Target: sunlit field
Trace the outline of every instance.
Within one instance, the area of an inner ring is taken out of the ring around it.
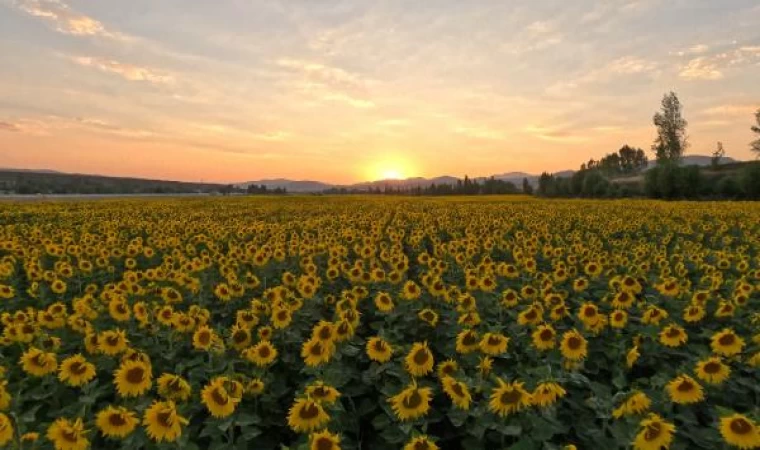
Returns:
[[[511,196],[471,198],[315,197],[134,200],[0,203],[0,446],[32,448],[335,449],[685,449],[758,448],[760,441],[760,207],[750,203],[663,203],[647,201],[553,201]]]

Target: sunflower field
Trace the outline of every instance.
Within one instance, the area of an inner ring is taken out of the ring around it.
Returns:
[[[73,450],[113,448],[220,449],[548,449],[760,449],[760,206],[750,203],[665,203],[646,201],[550,201],[521,197],[461,198],[317,197],[162,199],[0,203],[0,448]]]

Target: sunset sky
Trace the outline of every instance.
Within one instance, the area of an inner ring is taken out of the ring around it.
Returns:
[[[564,0],[504,1],[218,0],[0,0],[0,166],[184,180],[231,182],[280,177],[347,183],[390,176],[489,175],[512,171],[538,172],[576,168],[590,157],[601,157],[627,143],[649,150],[655,132],[651,120],[664,92],[675,89],[682,101],[691,144],[688,154],[710,154],[721,140],[729,156],[749,160],[753,112],[760,107],[760,3],[756,0]]]

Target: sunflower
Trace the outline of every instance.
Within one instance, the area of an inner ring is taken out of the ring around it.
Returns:
[[[626,359],[626,364],[629,369],[632,368],[635,363],[639,358],[640,357],[640,353],[638,348],[639,347],[635,345],[627,352]]]
[[[577,330],[573,329],[573,330],[565,332],[562,337],[561,348],[562,355],[567,359],[573,361],[579,361],[583,359],[587,356],[587,341]]]
[[[720,384],[726,380],[731,374],[731,370],[729,366],[723,363],[719,357],[711,357],[704,360],[699,361],[696,366],[696,375],[701,380],[711,384]]]
[[[652,402],[646,394],[640,391],[633,391],[612,413],[614,418],[618,419],[624,416],[635,415],[641,414],[647,411],[650,407]]]
[[[556,344],[556,332],[552,326],[547,324],[548,325],[540,325],[533,331],[531,336],[532,338],[533,346],[540,351],[545,351],[554,348]]]
[[[289,410],[288,419],[288,424],[293,431],[301,433],[311,432],[322,427],[329,422],[330,417],[325,411],[319,402],[306,398],[299,398],[294,403]]]
[[[310,398],[325,404],[333,404],[341,395],[339,391],[333,387],[328,385],[321,381],[318,381],[306,387],[305,395]]]
[[[159,395],[168,400],[183,402],[190,398],[192,391],[190,384],[183,378],[181,376],[168,373],[164,373],[157,379],[157,389]]]
[[[96,376],[96,370],[94,365],[86,360],[81,354],[77,354],[62,361],[59,368],[59,380],[73,387],[80,386],[89,382]]]
[[[268,341],[260,341],[260,342],[244,351],[243,356],[249,361],[260,367],[265,367],[273,363],[277,357],[278,353],[277,349]]]
[[[73,422],[64,418],[57,418],[49,427],[45,436],[52,442],[56,450],[86,450],[90,444],[89,440],[85,437],[86,433],[82,419],[78,418]]]
[[[304,343],[302,347],[301,354],[305,364],[310,367],[315,367],[328,362],[331,358],[335,351],[335,344],[331,341],[326,342],[313,338]]]
[[[438,377],[442,380],[447,377],[453,377],[458,370],[458,365],[456,361],[452,359],[447,360],[442,362],[438,364],[437,369],[437,373]]]
[[[97,413],[95,423],[105,437],[112,438],[122,439],[132,433],[139,422],[134,413],[123,407],[109,406]]]
[[[722,436],[726,443],[741,449],[752,449],[760,447],[760,430],[756,424],[749,418],[740,414],[733,414],[733,415],[721,418],[719,428]]]
[[[443,389],[447,396],[451,399],[453,404],[459,408],[465,410],[469,410],[472,400],[472,398],[466,383],[458,381],[452,377],[446,377],[442,379]]]
[[[480,350],[487,355],[496,356],[506,352],[509,340],[510,339],[499,333],[485,333],[479,344]]]
[[[216,338],[215,332],[211,328],[206,325],[202,325],[197,328],[193,334],[192,340],[192,344],[195,349],[202,350],[209,350],[214,342]]]
[[[680,346],[686,343],[688,339],[688,336],[685,330],[680,326],[675,324],[671,324],[662,329],[659,335],[659,339],[662,344],[668,347],[675,348]]]
[[[524,389],[522,382],[508,383],[499,378],[497,379],[499,386],[492,390],[489,402],[489,410],[502,417],[518,412],[528,407],[532,404],[532,399],[531,394]]]
[[[477,332],[471,329],[465,329],[458,333],[456,337],[456,350],[458,353],[465,354],[471,353],[479,348],[480,340],[478,336]]]
[[[271,320],[272,326],[276,329],[283,329],[289,326],[292,320],[292,314],[290,309],[286,308],[277,308],[272,310]]]
[[[411,349],[405,358],[405,368],[411,375],[416,377],[425,376],[433,370],[434,364],[434,358],[432,353],[428,347],[427,342],[422,343],[414,343]]]
[[[611,327],[618,329],[622,329],[626,326],[628,319],[628,315],[626,311],[622,310],[616,310],[610,314],[610,323]]]
[[[188,420],[179,414],[173,401],[154,401],[150,407],[145,410],[144,416],[142,422],[149,437],[155,441],[160,442],[164,441],[169,442],[174,442],[182,435],[182,425],[188,425]]]
[[[430,409],[430,402],[432,398],[432,389],[428,387],[418,387],[415,381],[402,391],[388,400],[397,418],[402,421],[413,420],[426,415]]]
[[[477,366],[480,376],[484,379],[488,377],[492,369],[493,365],[493,358],[487,355],[479,358],[479,362]]]
[[[126,336],[125,330],[107,330],[98,335],[98,350],[105,355],[114,356],[126,350],[129,342]]]
[[[392,356],[393,350],[392,346],[385,340],[379,337],[372,337],[367,341],[366,348],[366,352],[369,359],[380,363],[384,363],[390,360]]]
[[[265,382],[259,378],[254,378],[247,382],[245,389],[245,393],[253,396],[257,396],[262,394],[265,388]]]
[[[309,437],[310,445],[309,450],[340,450],[340,436],[329,432],[328,430],[323,430],[323,431],[311,433]]]
[[[378,310],[382,312],[389,312],[391,311],[396,307],[390,295],[384,292],[380,292],[374,297],[374,302]]]
[[[230,335],[230,340],[233,347],[234,348],[239,351],[245,349],[251,345],[251,331],[247,326],[242,324],[239,322],[232,327]]]
[[[531,395],[533,404],[542,408],[545,408],[550,406],[557,402],[557,400],[565,396],[566,392],[559,384],[552,382],[544,382],[539,384]]]
[[[717,354],[723,356],[732,356],[741,352],[745,344],[744,340],[732,330],[728,328],[714,334],[711,338],[711,349]]]
[[[0,413],[0,446],[4,446],[13,440],[14,436],[14,428],[12,423],[8,416],[3,413]]]
[[[634,439],[633,446],[635,450],[660,450],[669,448],[672,441],[675,430],[675,426],[671,423],[664,421],[659,415],[651,413],[646,419],[641,421],[640,425],[641,429]]]
[[[413,438],[405,444],[402,450],[439,450],[439,448],[429,437],[425,435],[421,435]]]
[[[422,293],[422,291],[418,285],[413,280],[409,280],[402,286],[402,291],[400,295],[402,299],[409,300],[415,300],[419,298]]]
[[[152,387],[152,375],[150,366],[144,362],[128,360],[121,364],[119,368],[114,373],[114,384],[119,395],[123,397],[134,397],[142,395]]]
[[[671,381],[666,386],[666,390],[670,398],[674,403],[683,404],[690,404],[699,402],[705,399],[702,387],[698,382],[689,376],[684,374],[677,377]]]
[[[33,376],[41,377],[56,371],[58,365],[55,353],[47,353],[34,347],[30,347],[27,351],[22,354],[20,361],[23,371]]]
[[[523,326],[528,325],[534,325],[541,322],[543,319],[543,311],[535,305],[531,305],[522,311],[518,314],[518,323]]]
[[[352,322],[345,318],[339,321],[335,329],[336,338],[335,336],[335,342],[342,342],[350,338],[354,335],[355,331],[354,325],[352,325]]]
[[[418,318],[426,323],[432,327],[434,327],[437,325],[439,318],[438,314],[433,310],[429,308],[425,308],[418,312]]]
[[[231,386],[226,377],[216,377],[205,386],[201,392],[201,400],[214,418],[224,418],[234,413],[237,405],[241,399],[235,396],[230,391]]]
[[[312,338],[326,343],[331,342],[335,340],[335,326],[332,322],[320,320],[318,324],[313,327],[312,332]]]

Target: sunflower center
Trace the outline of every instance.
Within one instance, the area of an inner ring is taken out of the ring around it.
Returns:
[[[419,441],[414,444],[413,450],[428,450],[430,449],[429,444],[425,441]]]
[[[464,397],[465,395],[464,390],[461,385],[460,383],[454,383],[451,388],[451,389],[456,395],[460,397]]]
[[[742,418],[734,418],[730,423],[730,429],[735,433],[741,435],[749,434],[752,431],[753,427],[746,419]]]
[[[448,376],[452,375],[455,371],[455,370],[454,366],[450,364],[445,364],[441,369],[442,374],[446,376]]]
[[[522,397],[522,393],[517,390],[509,390],[504,392],[500,395],[500,399],[501,403],[508,405],[516,404],[520,401]]]
[[[691,381],[687,380],[683,380],[677,387],[678,392],[690,392],[694,389],[694,385]]]
[[[477,339],[474,333],[470,332],[466,334],[465,335],[462,341],[464,345],[469,346],[471,346],[477,343]]]
[[[490,336],[487,342],[488,342],[488,345],[492,346],[496,346],[500,344],[501,343],[501,339],[497,336]]]
[[[265,345],[260,347],[259,348],[258,353],[259,357],[266,359],[267,358],[271,355],[271,351],[269,347]]]
[[[706,373],[711,374],[715,374],[719,372],[721,368],[720,363],[713,361],[711,361],[706,364],[705,364],[703,368]]]
[[[525,315],[526,319],[530,320],[534,320],[537,316],[537,314],[535,310],[534,309],[530,309]]]
[[[679,329],[672,327],[674,328],[670,328],[666,334],[668,337],[672,338],[676,338],[680,336],[680,334],[681,334]]]
[[[299,418],[306,420],[310,420],[318,417],[319,413],[319,408],[313,403],[309,401],[299,412]]]
[[[374,344],[374,349],[378,352],[384,352],[385,350],[385,344],[383,341],[379,340],[376,340]]]
[[[314,396],[319,398],[323,398],[328,396],[329,392],[324,386],[319,386],[315,388],[314,388],[313,392],[312,392]]]
[[[159,424],[164,427],[168,428],[172,427],[173,421],[173,416],[171,411],[161,411],[156,415],[156,419]]]
[[[77,443],[78,441],[78,433],[75,432],[71,430],[66,430],[61,432],[61,436],[67,441],[71,443]]]
[[[285,310],[278,312],[277,317],[277,319],[280,321],[284,321],[288,319],[289,313],[286,311]]]
[[[87,369],[85,365],[78,361],[74,361],[70,366],[69,369],[73,374],[77,375],[81,375],[85,373]]]
[[[319,450],[331,450],[334,448],[333,443],[333,441],[328,437],[321,436],[316,440],[315,445],[316,449]]]
[[[428,352],[424,349],[420,349],[415,352],[415,353],[413,357],[413,361],[418,365],[423,365],[429,361],[429,357]]]
[[[578,350],[581,346],[581,339],[576,336],[571,336],[568,340],[568,347],[573,350]]]
[[[121,413],[113,413],[108,417],[108,421],[111,426],[118,427],[124,426],[127,423]]]
[[[597,312],[595,308],[591,307],[589,307],[584,310],[584,315],[587,317],[595,317]]]
[[[311,346],[310,350],[310,354],[316,356],[321,356],[322,354],[323,348],[321,343],[320,342],[316,342]]]
[[[111,346],[116,346],[119,344],[119,340],[118,336],[109,336],[105,339],[107,343],[107,344]]]
[[[554,333],[549,329],[545,329],[540,332],[539,336],[542,341],[548,341],[554,338]]]
[[[38,353],[33,359],[32,357],[32,361],[36,366],[41,367],[45,367],[47,363],[43,353]]]
[[[227,404],[229,400],[227,395],[219,390],[220,389],[213,389],[211,393],[211,397],[214,402],[215,403],[221,406],[223,406]]]
[[[139,384],[143,382],[145,375],[145,371],[142,367],[134,367],[128,370],[126,374],[126,380],[131,384]]]
[[[433,321],[435,317],[433,313],[430,311],[425,311],[427,312],[423,313],[423,319],[429,322]]]
[[[734,344],[736,339],[734,335],[732,334],[726,334],[722,336],[721,336],[718,341],[720,345],[725,346],[730,346]]]
[[[644,435],[644,439],[649,442],[656,440],[660,436],[662,432],[662,426],[658,423],[654,423],[647,426]]]
[[[211,339],[211,336],[209,332],[204,330],[200,334],[199,332],[198,339],[199,343],[204,346],[209,344]]]
[[[416,408],[422,404],[422,398],[418,391],[414,390],[411,394],[404,399],[403,404],[405,408],[412,409]]]
[[[246,341],[247,339],[247,334],[246,332],[242,330],[237,330],[233,335],[233,340],[237,343],[242,343]]]

